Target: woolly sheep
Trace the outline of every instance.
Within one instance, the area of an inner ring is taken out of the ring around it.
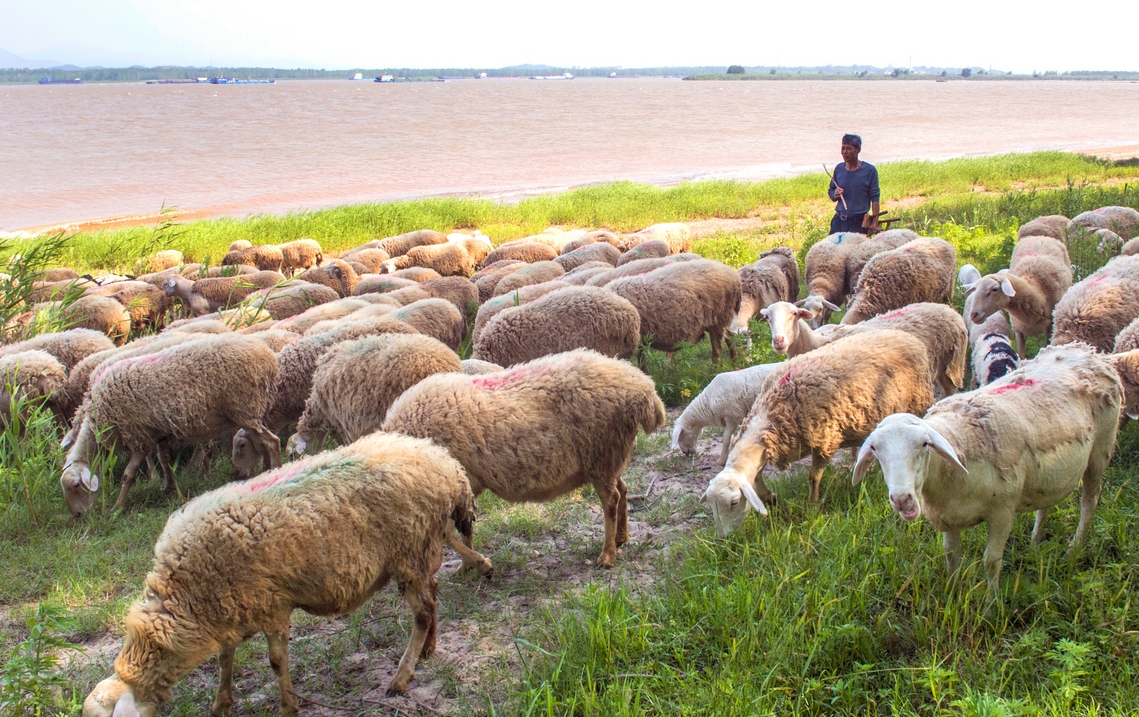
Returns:
[[[619,257],[615,265],[620,266],[636,260],[667,257],[673,253],[667,240],[660,239],[652,239],[636,245],[632,247],[623,253],[619,253]]]
[[[721,342],[726,339],[732,320],[739,311],[741,299],[741,286],[738,274],[729,267],[714,260],[673,262],[650,273],[626,277],[607,284],[606,288],[634,305],[640,315],[640,337],[652,336],[652,348],[668,352],[676,351],[680,343],[699,343],[707,333],[711,344],[713,361],[718,363],[721,353]],[[729,353],[735,358],[735,346],[728,341]]]
[[[1121,256],[1113,259],[1090,276],[1072,285],[1056,305],[1053,313],[1052,344],[1059,345],[1079,341],[1091,344],[1098,352],[1112,352],[1118,333],[1139,315],[1139,256]]]
[[[1019,227],[1017,235],[1018,240],[1028,236],[1047,236],[1061,242],[1065,241],[1069,218],[1061,215],[1047,215],[1033,219]]]
[[[1125,256],[1129,256],[1139,254],[1139,237],[1138,237],[1125,241],[1122,247],[1120,253]]]
[[[578,349],[592,349],[603,355],[622,359],[631,357],[637,348],[640,335],[640,319],[636,306],[607,289],[595,287],[569,286],[554,291],[534,300],[501,311],[485,324],[473,346],[472,357],[507,366],[525,362],[547,355]]]
[[[604,547],[597,564],[612,568],[618,546],[628,541],[627,488],[621,476],[635,446],[638,426],[651,433],[663,425],[667,417],[652,380],[627,362],[608,358],[585,349],[546,357],[496,373],[471,377],[456,372],[431,376],[405,392],[390,408],[382,429],[430,439],[446,449],[465,467],[475,496],[487,489],[509,502],[547,501],[591,482],[600,500],[605,524]]]
[[[172,515],[157,542],[144,600],[133,605],[126,619],[126,633],[113,675],[99,683],[84,701],[83,717],[153,716],[169,698],[173,685],[211,654],[218,654],[220,679],[211,713],[228,713],[234,702],[232,680],[235,649],[245,638],[262,631],[268,640],[270,661],[279,681],[282,716],[297,717],[299,706],[293,692],[287,661],[292,610],[299,608],[320,616],[349,614],[394,579],[413,613],[411,638],[387,689],[389,694],[403,693],[413,678],[416,659],[433,654],[436,638],[436,578],[445,542],[487,575],[493,568],[488,560],[468,547],[475,510],[473,496],[461,465],[429,441],[377,433],[346,447],[302,461],[245,482],[230,484],[194,499]]]
[[[388,315],[396,320],[404,322],[414,328],[420,333],[430,336],[442,342],[454,351],[458,351],[467,327],[466,319],[452,303],[444,299],[431,298],[417,301],[395,310]]]
[[[384,275],[373,274],[361,277],[352,292],[353,296],[358,296],[366,294],[380,294],[390,292],[407,287],[417,286],[418,282],[403,278]]]
[[[1112,364],[1120,379],[1124,394],[1124,401],[1120,412],[1130,420],[1139,420],[1139,350],[1133,349],[1112,354],[1106,357]]]
[[[426,267],[411,267],[399,270],[389,275],[393,277],[409,279],[417,283],[421,283],[435,279],[441,278],[441,274],[434,270]]]
[[[261,245],[246,248],[232,249],[224,256],[221,262],[222,265],[253,265],[259,270],[281,271],[284,260],[284,253],[279,247],[272,245]]]
[[[465,317],[473,306],[479,303],[478,288],[467,279],[460,277],[443,277],[418,284],[419,289],[428,296],[419,298],[440,298],[451,302]]]
[[[336,290],[326,286],[298,281],[294,279],[287,284],[256,292],[246,297],[243,307],[249,311],[267,312],[274,320],[283,320],[300,314],[315,306],[339,300],[341,295]]]
[[[226,278],[208,278],[192,281],[179,276],[169,276],[162,282],[162,287],[168,296],[177,297],[188,305],[195,317],[215,311],[220,308],[231,308],[259,289],[271,288],[284,282],[285,278],[281,273],[273,271],[260,271],[256,273]]]
[[[597,286],[604,286],[609,283],[625,277],[645,274],[665,266],[680,262],[704,260],[699,254],[683,253],[661,258],[637,260],[611,269],[607,273],[595,275],[586,281],[586,285]]]
[[[972,345],[972,360],[973,386],[987,385],[1015,370],[1018,366],[1018,356],[1010,341],[1007,323],[999,312],[988,319],[986,325],[994,319],[998,319],[997,323],[1004,323],[1004,334],[999,329],[985,333]]]
[[[290,279],[290,283],[299,282],[316,284],[330,288],[337,292],[337,295],[342,297],[341,290],[341,285],[339,279],[329,274],[326,270],[329,262],[326,262],[319,266],[309,268],[298,274],[296,274]],[[343,266],[348,266],[344,262]]]
[[[599,242],[607,243],[615,247],[619,244],[620,238],[615,233],[605,230],[594,230],[596,231],[587,232],[569,241],[561,247],[561,254],[567,254],[588,245]]]
[[[562,266],[552,261],[542,261],[533,263],[509,274],[498,282],[494,291],[495,296],[503,295],[525,286],[543,283],[555,280],[564,275],[565,271]]]
[[[377,248],[386,252],[392,259],[404,254],[414,247],[441,244],[448,242],[445,234],[432,230],[419,230],[393,236],[376,242],[373,248]],[[356,248],[369,248],[370,243]]]
[[[15,343],[0,347],[0,357],[25,351],[42,350],[52,355],[69,371],[85,358],[95,353],[115,348],[115,344],[100,332],[88,329],[70,329],[65,331],[43,334]]]
[[[1125,240],[1133,239],[1139,232],[1139,212],[1129,207],[1115,206],[1107,206],[1079,214],[1068,223],[1066,233],[1068,237],[1096,229],[1106,229],[1114,231]]]
[[[480,265],[480,269],[503,259],[513,259],[529,263],[541,261],[551,261],[558,256],[558,252],[550,246],[536,242],[526,242],[517,244],[505,244],[495,249],[488,254]]]
[[[312,267],[318,267],[324,262],[323,250],[318,242],[312,239],[301,239],[277,245],[283,256],[281,272],[287,276],[292,276],[298,269],[303,270]]]
[[[36,303],[53,300],[62,300],[68,297],[83,295],[87,289],[97,286],[95,282],[82,278],[57,281],[39,281],[33,282],[33,287],[27,294],[25,300],[29,303]]]
[[[569,253],[564,253],[554,259],[567,273],[586,263],[600,261],[612,266],[617,265],[622,256],[616,248],[606,243],[598,242],[583,247]]]
[[[367,269],[366,273],[378,273],[383,263],[391,258],[387,253],[379,249],[369,248],[367,249],[360,249],[342,253],[339,258],[345,260],[363,264]]]
[[[687,224],[678,222],[655,224],[636,233],[625,235],[620,241],[617,248],[623,252],[627,252],[634,247],[644,242],[658,239],[666,241],[669,245],[671,254],[688,253],[691,249],[691,229]]]
[[[413,334],[384,334],[341,342],[328,350],[321,359],[313,375],[311,391],[295,433],[288,441],[287,454],[300,455],[311,449],[318,449],[331,434],[342,443],[348,443],[380,429],[388,409],[401,394],[428,376],[438,373],[461,371],[460,359],[451,349],[429,336]]]
[[[477,311],[472,331],[472,342],[477,342],[485,325],[500,312],[513,307],[527,303],[559,289],[565,288],[570,285],[559,280],[524,286],[508,294],[493,297],[481,305]]]
[[[441,276],[456,276],[469,277],[479,263],[488,253],[487,248],[483,242],[471,239],[460,242],[448,242],[443,244],[414,247],[405,254],[382,263],[381,273],[387,274],[414,267],[428,268],[436,272]]]
[[[250,248],[254,245],[248,240],[236,240],[230,244],[227,251],[233,251],[243,249]]]
[[[1113,353],[1121,353],[1130,351],[1139,348],[1139,316],[1117,334],[1112,348]]]
[[[142,267],[144,266],[151,271],[162,271],[166,269],[177,267],[183,263],[183,257],[182,252],[174,249],[161,250],[157,252],[144,262],[140,260],[137,266]]]
[[[778,247],[761,254],[756,262],[738,269],[742,293],[740,309],[734,318],[730,327],[733,332],[747,332],[750,319],[758,315],[761,310],[776,302],[794,302],[798,298],[800,278],[798,266],[795,260],[792,250],[786,247]]]
[[[983,522],[988,526],[988,540],[984,555],[990,596],[998,591],[1003,554],[1017,512],[1036,511],[1033,543],[1042,542],[1047,511],[1082,484],[1080,519],[1072,545],[1083,546],[1101,493],[1103,473],[1114,450],[1123,392],[1119,379],[1109,362],[1084,344],[1044,348],[1034,360],[1025,362],[1019,369],[978,390],[946,398],[932,407],[923,419],[908,414],[886,417],[863,443],[854,467],[853,482],[859,483],[874,458],[881,464],[892,507],[906,521],[922,515],[942,534],[949,571],[955,574],[961,564],[961,530]]]
[[[603,274],[607,274],[613,268],[603,262],[587,262],[560,278],[561,281],[567,284],[578,285],[587,285],[590,279]]]
[[[96,295],[79,297],[70,303],[52,302],[34,305],[32,312],[26,312],[32,317],[43,314],[57,316],[60,323],[75,329],[88,329],[100,332],[117,344],[124,343],[131,329],[131,316],[127,309],[115,299]]]
[[[12,414],[12,395],[10,391],[14,391],[21,401],[32,401],[42,399],[55,416],[61,420],[65,420],[62,407],[57,403],[57,397],[66,390],[67,375],[66,370],[62,363],[52,355],[41,349],[8,354],[0,357],[0,426],[7,426]]]
[[[1018,355],[1023,360],[1026,356],[1026,339],[1031,336],[1044,335],[1050,337],[1052,325],[1052,313],[1056,304],[1072,284],[1072,270],[1066,246],[1049,237],[1031,236],[1020,240],[1014,247],[1008,272],[988,275],[980,279],[967,290],[971,296],[970,320],[978,325],[995,312],[1006,309],[1010,315],[1018,346]]]
[[[467,375],[474,376],[497,372],[504,370],[500,365],[476,359],[465,359],[461,361],[461,372]]]
[[[846,291],[849,284],[846,273],[846,259],[851,250],[867,240],[867,236],[860,233],[845,232],[830,235],[810,247],[805,259],[805,274],[808,296],[804,301],[803,306],[814,313],[815,317],[811,324],[813,329],[829,322],[831,312],[846,301]]]
[[[371,304],[357,299],[348,298],[317,305],[310,308],[300,314],[278,321],[277,328],[298,334],[302,334],[318,322],[329,319],[340,319]]]
[[[852,247],[846,255],[845,264],[846,287],[845,291],[848,296],[854,294],[859,276],[866,263],[877,254],[897,248],[913,240],[920,238],[918,234],[908,229],[893,229],[879,233]]]
[[[262,342],[246,336],[226,334],[186,342],[146,356],[116,361],[91,376],[90,394],[92,406],[79,429],[60,479],[69,508],[76,517],[86,512],[92,504],[100,481],[90,468],[96,457],[96,442],[105,442],[131,452],[115,508],[122,508],[141,462],[157,450],[168,491],[175,487],[168,454],[170,442],[201,443],[227,435],[240,428],[260,446],[259,451],[273,467],[280,466],[278,438],[264,427],[261,418],[269,404],[269,392],[277,376],[277,356]],[[177,400],[171,400],[171,392],[176,386]]]
[[[342,297],[352,296],[355,288],[361,278],[354,268],[347,262],[341,259],[329,259],[321,268],[335,285],[334,287]]]
[[[149,283],[136,281],[124,281],[104,287],[100,294],[116,300],[126,308],[131,318],[132,328],[141,331],[148,327],[160,327],[167,313],[173,306],[172,300],[162,289]]]
[[[956,268],[956,250],[950,243],[935,238],[922,238],[907,243],[896,249],[877,254],[868,261],[859,277],[855,294],[849,303],[841,324],[854,324],[881,313],[892,311],[917,302],[945,302],[952,297]]]
[[[715,426],[723,428],[719,466],[725,466],[728,457],[733,437],[757,398],[768,375],[775,371],[783,370],[784,362],[753,366],[748,368],[717,374],[699,395],[692,400],[675,422],[672,434],[672,448],[686,455],[695,454],[697,442],[704,427]]]
[[[787,362],[784,368],[769,375],[733,443],[724,469],[711,481],[701,500],[711,502],[714,522],[721,537],[740,527],[749,506],[766,515],[765,503],[775,499],[762,480],[762,468],[771,463],[782,469],[805,454],[811,455],[810,498],[817,502],[823,471],[839,448],[856,446],[887,415],[902,412],[921,414],[933,403],[927,350],[917,339],[901,331],[886,329],[856,333]]]
[[[477,288],[480,303],[485,303],[496,295],[495,291],[499,282],[509,274],[519,270],[528,265],[527,263],[515,260],[501,260],[479,270],[470,278]]]

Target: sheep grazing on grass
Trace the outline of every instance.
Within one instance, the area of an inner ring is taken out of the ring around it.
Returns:
[[[756,262],[738,269],[742,293],[740,309],[731,324],[731,331],[738,333],[747,331],[750,319],[759,315],[760,310],[776,302],[796,302],[799,293],[800,275],[792,250],[786,247],[778,247],[768,252],[764,252]]]
[[[0,356],[0,427],[7,427],[13,412],[13,392],[17,398],[17,405],[42,400],[57,418],[62,421],[66,420],[63,408],[58,401],[66,395],[67,373],[62,363],[52,355],[42,350],[32,350]]]
[[[393,272],[390,276],[397,278],[403,278],[411,280],[417,283],[422,283],[436,279],[441,278],[441,274],[434,270],[426,267],[411,267]]]
[[[672,254],[671,248],[667,240],[661,239],[652,239],[632,247],[623,253],[619,253],[619,258],[615,265],[620,266],[636,260],[667,257]]]
[[[260,271],[256,273],[226,278],[209,278],[192,281],[179,276],[169,276],[162,282],[162,288],[168,296],[179,298],[189,306],[193,315],[199,316],[222,309],[231,308],[258,290],[274,287],[286,280],[281,273],[274,271]]]
[[[816,318],[812,322],[813,329],[829,322],[831,312],[844,303],[847,297],[846,291],[849,284],[846,273],[846,259],[851,250],[868,239],[865,234],[845,232],[830,235],[810,247],[805,259],[805,274],[808,296],[804,301],[804,307],[813,312]]]
[[[1067,226],[1070,221],[1068,217],[1060,215],[1046,215],[1034,219],[1018,227],[1017,240],[1030,236],[1047,236],[1061,242],[1065,242]]]
[[[1097,356],[1086,344],[1046,348],[1014,372],[982,388],[942,400],[921,417],[897,414],[884,419],[863,443],[854,467],[853,482],[859,483],[874,458],[881,464],[892,507],[906,521],[922,515],[942,534],[949,570],[956,574],[961,562],[961,530],[983,522],[988,526],[988,540],[984,557],[990,595],[997,594],[1004,550],[1017,512],[1036,511],[1033,543],[1043,541],[1046,512],[1082,484],[1080,519],[1072,544],[1078,549],[1085,542],[1101,493],[1103,473],[1114,451],[1123,392],[1119,379],[1106,357]]]
[[[603,355],[616,358],[629,358],[637,350],[640,334],[640,318],[636,306],[607,289],[595,287],[567,286],[517,306],[508,306],[484,325],[473,346],[473,357],[506,366],[527,362],[543,356],[578,349],[592,349]]]
[[[810,482],[811,500],[818,501],[823,471],[840,448],[856,446],[886,415],[902,412],[923,414],[933,402],[929,361],[924,344],[905,332],[887,329],[857,333],[787,362],[783,369],[770,374],[737,435],[724,468],[710,483],[701,500],[711,502],[716,528],[722,537],[739,527],[749,506],[766,515],[764,501],[773,502],[774,496],[763,483],[761,472],[768,463],[784,469],[805,454],[811,455]]]
[[[318,242],[312,239],[300,239],[276,245],[283,255],[282,267],[280,271],[287,276],[291,276],[298,270],[303,270],[313,267],[319,267],[324,261],[323,250]]]
[[[921,302],[939,303],[948,301],[952,297],[956,271],[956,250],[950,243],[934,238],[922,238],[907,243],[896,249],[877,254],[868,261],[859,277],[856,290],[841,323],[854,324],[880,314],[899,309],[909,304]]]
[[[1106,353],[1113,350],[1116,336],[1139,315],[1139,256],[1122,256],[1113,259],[1089,277],[1073,285],[1056,304],[1053,314],[1052,343],[1058,345],[1079,341],[1089,344],[1098,351]]]
[[[565,274],[563,267],[554,261],[542,261],[530,264],[510,273],[498,282],[494,291],[494,296],[500,296],[514,291],[524,286],[539,284],[556,280]]]
[[[452,303],[464,316],[471,312],[473,305],[477,306],[479,299],[477,287],[467,279],[460,277],[443,277],[418,284],[418,289],[427,295],[423,297],[417,297],[414,301],[423,298],[437,298],[444,299]]]
[[[172,443],[206,443],[242,428],[258,446],[258,452],[273,466],[279,466],[279,439],[264,427],[261,418],[269,404],[269,393],[277,375],[277,357],[264,343],[245,336],[227,334],[190,341],[152,354],[116,361],[93,373],[90,390],[91,408],[78,431],[61,476],[61,485],[71,513],[79,517],[92,506],[100,480],[91,468],[97,453],[97,442],[130,451],[130,459],[124,471],[116,509],[123,506],[142,461],[157,451],[167,490],[176,489],[168,455]]]
[[[852,247],[846,255],[845,264],[846,287],[845,292],[848,296],[854,294],[859,276],[868,261],[879,253],[895,249],[913,240],[920,238],[918,234],[909,229],[892,229],[880,233]]]
[[[583,286],[588,284],[589,280],[596,276],[607,274],[613,268],[603,262],[587,262],[560,278],[561,281],[567,284]]]
[[[250,265],[255,267],[259,270],[281,271],[284,260],[284,253],[279,247],[272,245],[261,245],[235,249],[231,248],[221,261],[221,265]]]
[[[132,327],[136,330],[141,331],[149,327],[160,327],[164,322],[166,315],[173,306],[173,300],[160,288],[147,282],[125,281],[99,288],[98,294],[114,299],[123,305],[130,315]]]
[[[460,242],[447,242],[442,244],[414,247],[403,255],[390,259],[382,264],[381,273],[388,274],[399,270],[417,267],[430,269],[442,276],[454,276],[469,277],[481,261],[489,252],[484,242],[472,239],[468,239]]]
[[[661,258],[636,260],[612,269],[605,273],[600,273],[587,280],[584,284],[592,286],[603,286],[617,279],[644,274],[670,264],[688,261],[704,260],[704,258],[697,254],[683,253]]]
[[[433,337],[457,352],[467,329],[466,319],[452,303],[444,299],[431,298],[417,301],[390,312],[389,316],[410,326],[420,333]]]
[[[510,274],[529,265],[525,262],[514,260],[501,260],[479,270],[470,279],[475,285],[478,292],[480,303],[485,303],[495,296],[495,291],[499,282]]]
[[[378,248],[387,253],[392,259],[404,255],[414,247],[443,244],[447,242],[447,236],[435,230],[419,230],[397,235],[356,247],[356,249],[371,248]]]
[[[76,365],[92,354],[115,348],[115,344],[103,333],[88,329],[70,329],[62,332],[47,333],[15,343],[0,347],[0,357],[31,350],[42,350],[57,358],[68,373]]]
[[[500,365],[476,359],[465,359],[461,361],[461,372],[466,375],[475,376],[498,372],[505,369]]]
[[[210,655],[219,655],[219,688],[211,707],[212,714],[228,713],[234,702],[232,679],[235,650],[244,639],[262,631],[267,638],[271,665],[278,678],[282,716],[296,717],[299,707],[290,680],[288,646],[292,612],[296,607],[317,615],[343,615],[354,611],[391,580],[397,583],[412,612],[412,636],[388,688],[388,694],[403,693],[414,677],[416,660],[434,653],[436,638],[436,578],[445,542],[487,575],[493,570],[489,561],[469,547],[475,503],[461,464],[428,441],[377,433],[353,444],[199,496],[172,515],[155,546],[155,562],[147,577],[145,598],[131,607],[114,675],[100,682],[84,701],[83,717],[153,716],[169,698],[173,685]]]
[[[1122,352],[1118,352],[1107,357],[1112,364],[1120,379],[1124,392],[1124,402],[1120,412],[1127,418],[1133,420],[1139,420],[1139,350],[1133,349]]]
[[[131,329],[131,317],[129,311],[120,303],[114,299],[95,295],[79,297],[70,303],[58,302],[49,302],[37,304],[30,310],[14,318],[8,328],[23,327],[18,331],[12,331],[16,335],[30,333],[39,320],[50,317],[62,324],[74,328],[88,329],[99,332],[117,344],[124,343]]]
[[[505,244],[488,253],[480,265],[480,269],[488,266],[498,261],[508,259],[517,260],[529,263],[541,261],[551,261],[558,257],[558,251],[546,243],[532,242],[512,243]]]
[[[266,313],[274,320],[283,320],[300,314],[315,306],[337,301],[341,298],[339,292],[327,286],[298,281],[294,279],[287,284],[255,292],[246,297],[241,309],[255,314]]]
[[[333,288],[343,297],[352,296],[355,288],[361,278],[356,270],[347,262],[341,259],[329,259],[320,269],[324,271],[326,275],[334,285]]]
[[[567,273],[587,263],[594,262],[603,262],[610,266],[618,265],[622,256],[618,250],[607,243],[597,242],[580,248],[570,253],[564,253],[553,260],[560,265]]]
[[[472,342],[477,342],[485,325],[500,312],[526,303],[535,300],[551,292],[571,286],[561,281],[551,281],[542,283],[524,286],[508,294],[493,297],[481,305],[477,311],[472,331]]]
[[[679,222],[656,224],[632,234],[624,235],[616,247],[624,253],[637,246],[648,241],[657,240],[663,240],[669,245],[671,254],[685,253],[691,251],[691,229],[687,224]]]
[[[676,351],[681,343],[699,343],[706,333],[710,339],[713,362],[718,362],[722,351],[721,343],[728,338],[729,326],[739,310],[741,299],[740,277],[732,268],[714,260],[675,262],[645,274],[626,277],[607,284],[606,288],[634,305],[640,315],[640,337],[651,337],[651,348],[668,352]],[[728,341],[729,353],[735,358],[735,346]]]
[[[684,410],[674,425],[672,435],[672,448],[690,456],[696,452],[696,444],[704,427],[717,426],[723,429],[719,465],[724,466],[728,458],[733,436],[750,411],[763,386],[766,379],[773,371],[781,371],[785,362],[753,366],[735,371],[717,374],[699,395]]]
[[[1008,271],[982,277],[968,289],[971,301],[970,321],[978,325],[995,312],[1007,310],[1012,319],[1012,325],[1017,341],[1019,358],[1023,360],[1026,356],[1026,341],[1029,336],[1044,335],[1050,339],[1053,309],[1072,283],[1072,270],[1066,246],[1049,237],[1031,236],[1020,240],[1014,247]]]
[[[608,243],[616,248],[620,242],[620,238],[615,233],[605,230],[594,230],[596,231],[587,232],[565,243],[562,247],[560,251],[564,255],[591,244],[601,242]]]
[[[329,349],[321,359],[313,375],[312,388],[295,433],[288,441],[287,454],[300,456],[307,451],[317,452],[330,434],[342,443],[348,443],[380,429],[389,408],[402,393],[430,375],[446,372],[459,372],[462,368],[459,358],[451,349],[429,336],[410,334],[385,334],[342,342]]]
[[[1079,214],[1070,221],[1066,229],[1066,233],[1069,238],[1097,229],[1105,229],[1113,231],[1125,240],[1129,240],[1139,235],[1139,211],[1129,207],[1117,206],[1107,206]]]
[[[625,361],[607,358],[586,349],[549,356],[496,373],[477,376],[449,373],[430,376],[403,394],[390,408],[382,430],[426,438],[447,449],[467,471],[475,495],[487,490],[510,502],[547,501],[591,482],[600,500],[605,523],[604,547],[597,564],[612,568],[618,546],[628,541],[627,488],[621,476],[635,446],[638,426],[651,433],[663,425],[667,417],[652,380]]]
[[[379,273],[383,263],[391,258],[387,253],[382,250],[373,248],[360,249],[342,253],[339,258],[343,260],[357,263],[366,267],[366,273]]]

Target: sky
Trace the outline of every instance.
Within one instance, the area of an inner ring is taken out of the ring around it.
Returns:
[[[561,3],[508,0],[407,2],[340,0],[179,0],[0,0],[0,48],[23,57],[84,65],[172,64],[184,65],[304,67],[334,69],[400,67],[501,67],[526,63],[572,66],[837,65],[988,67],[1009,71],[1139,70],[1139,52],[1121,29],[1139,27],[1139,3],[1135,0],[1084,0],[1077,5],[1003,0],[920,3],[899,0],[784,2],[745,0],[687,3],[589,0]]]

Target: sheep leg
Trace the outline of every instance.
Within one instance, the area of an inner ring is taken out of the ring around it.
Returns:
[[[165,480],[163,491],[168,494],[176,492],[177,488],[170,460],[170,452],[168,443],[160,443],[157,448],[159,466]]]
[[[419,659],[425,659],[431,656],[435,652],[437,637],[437,614],[433,612],[431,616],[431,620],[424,643],[419,654]],[[430,579],[430,588],[432,600],[437,602],[438,581],[433,575]]]
[[[777,500],[776,496],[766,485],[762,477],[762,466],[756,476],[754,482],[754,486],[757,494],[767,506],[771,506],[775,505]]]
[[[949,378],[944,371],[937,376],[937,382],[942,391],[942,397],[947,397],[953,395],[957,390],[957,386]]]
[[[283,631],[266,631],[265,635],[268,643],[270,664],[278,679],[281,702],[280,714],[284,717],[298,717],[299,705],[292,688],[288,664],[288,648],[289,634],[287,626]]]
[[[1107,460],[1101,453],[1100,457],[1093,455],[1084,474],[1082,483],[1080,517],[1076,533],[1071,542],[1073,548],[1080,548],[1086,540],[1088,532],[1094,519],[1094,516],[1102,490],[1102,479]]]
[[[617,488],[619,496],[618,508],[617,527],[616,545],[619,546],[626,544],[629,539],[628,516],[627,489],[627,485],[622,478],[618,477],[617,482]]]
[[[724,340],[728,347],[730,357],[733,361],[738,358],[736,346],[731,334],[721,329],[721,335],[723,336]]]
[[[614,566],[616,557],[617,543],[616,539],[620,498],[615,486],[608,482],[594,481],[594,486],[601,503],[604,520],[605,531],[603,549],[598,561],[599,566],[610,568]]]
[[[127,496],[132,486],[139,468],[145,459],[146,455],[138,451],[132,452],[131,457],[123,473],[120,494],[114,507],[116,510],[122,508],[125,504]]]
[[[1019,359],[1023,362],[1026,358],[1026,337],[1023,331],[1017,330],[1014,331],[1017,342],[1017,348]]]
[[[1035,520],[1032,536],[1032,541],[1034,545],[1040,544],[1045,538],[1045,525],[1048,508],[1043,508],[1036,511]]]
[[[820,499],[820,485],[826,466],[830,463],[829,458],[825,456],[817,450],[812,450],[812,461],[809,473],[810,489],[810,497],[813,502],[818,502]]]
[[[943,532],[943,548],[945,553],[947,564],[947,568],[952,580],[957,579],[961,561],[961,535],[959,530]]]
[[[983,558],[987,576],[990,599],[995,599],[999,590],[999,579],[1003,564],[1003,554],[1012,529],[1014,513],[996,515],[988,521],[988,539]]]
[[[738,422],[734,420],[729,419],[725,423],[722,439],[721,456],[720,454],[719,464],[722,468],[725,464],[730,453],[731,443],[736,431],[738,428]]]
[[[712,357],[714,363],[718,363],[720,361],[722,353],[721,336],[717,330],[713,329],[708,332],[711,348]]]
[[[406,692],[409,683],[416,675],[414,670],[418,657],[425,645],[429,630],[435,619],[435,601],[426,590],[408,584],[402,592],[413,613],[413,626],[410,641],[400,661],[396,672],[387,689],[387,695],[392,696]]]
[[[482,555],[468,546],[461,540],[455,536],[453,527],[447,531],[446,539],[446,543],[460,555],[463,561],[463,569],[474,568],[478,570],[480,574],[488,578],[492,576],[493,572],[493,567],[490,561]]]
[[[236,645],[227,647],[222,647],[218,654],[219,672],[219,687],[211,707],[211,715],[223,715],[229,713],[234,702],[232,685],[233,667]]]

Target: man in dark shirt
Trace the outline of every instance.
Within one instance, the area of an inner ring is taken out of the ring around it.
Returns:
[[[861,139],[858,135],[845,134],[841,142],[841,153],[845,163],[835,166],[833,178],[828,188],[828,197],[836,202],[835,213],[831,223],[831,234],[842,232],[875,233],[879,230],[878,218],[880,194],[877,170],[872,164],[860,161]]]

